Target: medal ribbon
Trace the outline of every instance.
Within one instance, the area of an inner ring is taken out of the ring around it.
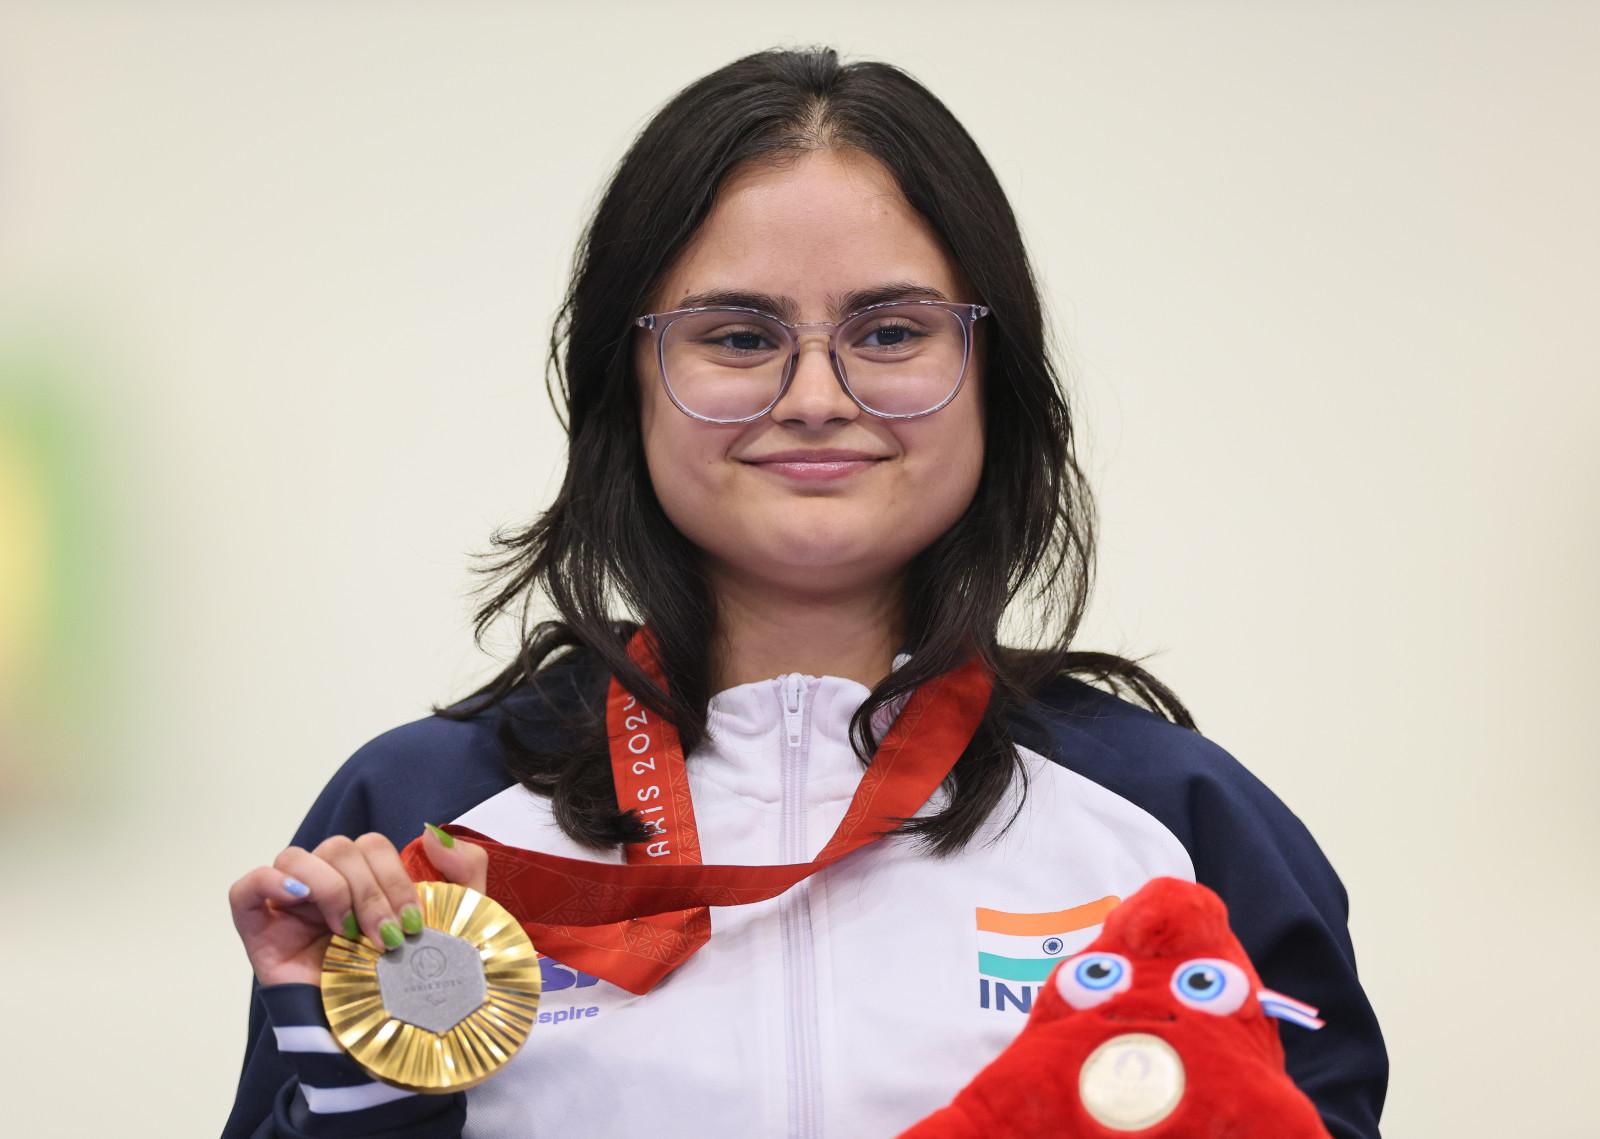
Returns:
[[[989,701],[993,680],[976,658],[915,690],[876,751],[834,835],[812,862],[774,865],[702,865],[684,755],[675,727],[641,705],[613,677],[608,694],[607,730],[619,809],[637,811],[649,833],[643,842],[624,844],[626,863],[601,863],[508,846],[455,823],[442,828],[485,848],[489,856],[486,892],[516,917],[541,953],[642,995],[710,939],[709,906],[732,906],[767,900],[894,829],[926,803],[975,734]],[[642,626],[628,645],[629,655],[658,685],[666,685],[649,636]],[[417,838],[402,850],[402,860],[415,881],[439,877]]]

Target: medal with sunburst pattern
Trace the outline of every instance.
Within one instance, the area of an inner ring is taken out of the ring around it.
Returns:
[[[321,979],[322,1000],[335,1039],[370,1075],[394,1086],[421,1093],[449,1093],[476,1086],[508,1062],[524,1042],[536,1018],[540,994],[538,956],[521,925],[499,903],[468,887],[442,882],[417,883],[423,917],[422,933],[408,936],[400,948],[384,953],[364,937],[354,941],[335,934],[324,956]]]

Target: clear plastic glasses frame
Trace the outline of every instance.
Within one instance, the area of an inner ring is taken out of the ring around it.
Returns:
[[[911,419],[933,414],[950,403],[961,390],[970,363],[974,322],[992,311],[986,306],[971,303],[928,300],[886,301],[862,308],[835,322],[789,323],[762,309],[731,306],[701,306],[641,315],[632,322],[653,335],[658,367],[668,396],[681,413],[701,422],[726,425],[752,422],[771,411],[785,396],[794,377],[803,332],[823,332],[828,336],[830,361],[838,383],[855,404],[868,414],[887,419]],[[960,370],[949,392],[932,407],[911,413],[886,413],[865,402],[852,388],[839,354],[841,330],[881,309],[902,308],[909,305],[926,306],[944,310],[954,315],[962,330],[963,342]],[[775,395],[764,407],[752,414],[734,418],[714,418],[695,411],[685,405],[673,389],[666,363],[666,334],[674,322],[688,316],[710,312],[724,312],[746,317],[755,316],[784,330],[788,340],[783,374]]]

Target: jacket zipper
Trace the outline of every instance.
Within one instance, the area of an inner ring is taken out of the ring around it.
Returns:
[[[788,1135],[793,1139],[821,1139],[822,1123],[815,964],[808,881],[802,881],[779,897],[779,911],[785,990],[786,1053],[788,1080]],[[809,738],[804,678],[799,674],[787,674],[779,679],[783,712],[782,811],[780,817],[781,858],[786,864],[806,860],[806,796]]]

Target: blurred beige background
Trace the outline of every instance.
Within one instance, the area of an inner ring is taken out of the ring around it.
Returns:
[[[0,1065],[9,1135],[206,1135],[221,1129],[242,1055],[248,974],[224,905],[228,882],[278,851],[333,768],[367,739],[465,691],[495,664],[471,646],[469,557],[497,523],[523,521],[553,493],[563,442],[542,391],[542,351],[575,236],[608,171],[652,110],[682,84],[748,50],[814,42],[907,66],[963,118],[1014,197],[1066,355],[1104,535],[1086,646],[1137,654],[1193,708],[1203,730],[1263,777],[1310,825],[1349,887],[1358,960],[1393,1053],[1386,1134],[1411,1138],[1600,1135],[1593,1095],[1597,750],[1592,730],[1600,665],[1600,286],[1600,16],[1595,5],[1155,3],[462,4],[9,4],[0,5],[0,682],[0,850],[10,868],[0,953]]]

